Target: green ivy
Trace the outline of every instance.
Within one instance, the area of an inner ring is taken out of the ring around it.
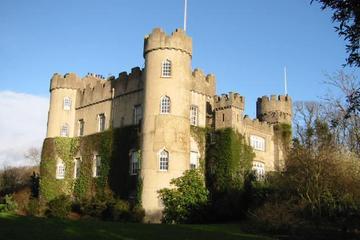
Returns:
[[[191,135],[197,143],[199,148],[200,153],[200,157],[201,156],[199,160],[200,168],[204,174],[205,170],[205,160],[206,144],[206,135],[210,129],[204,128],[193,126],[192,125],[190,129],[191,131]]]
[[[97,195],[101,196],[112,195],[124,199],[137,198],[142,186],[140,177],[129,175],[129,152],[133,149],[139,149],[138,128],[134,126],[124,127],[125,128],[111,129],[104,132],[90,135],[78,138],[49,138],[44,141],[42,153],[40,186],[41,196],[48,201],[53,199],[61,195],[71,195],[78,199],[89,199]],[[65,163],[65,178],[60,180],[55,178],[57,158],[59,158]],[[101,155],[100,177],[93,178],[93,165],[94,154]],[[73,179],[74,167],[74,161],[76,157],[81,157],[80,173],[77,179]]]
[[[230,128],[226,128],[211,132],[207,138],[206,161],[206,180],[208,188],[212,192],[222,192],[231,191],[235,189],[241,189],[242,187],[247,173],[251,172],[252,162],[255,156],[255,155],[251,147],[247,145],[244,137]]]

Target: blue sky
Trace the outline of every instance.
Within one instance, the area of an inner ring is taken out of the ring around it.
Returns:
[[[321,83],[326,79],[325,74],[334,72],[341,69],[346,57],[345,43],[334,31],[330,12],[321,11],[318,4],[310,5],[310,0],[220,0],[188,0],[188,33],[193,39],[193,68],[199,67],[208,73],[214,73],[217,77],[218,94],[230,91],[238,92],[246,97],[246,112],[254,118],[256,98],[263,95],[283,93],[283,67],[287,65],[289,92],[294,100],[316,100],[324,94],[326,87]],[[120,72],[127,71],[136,66],[143,66],[142,48],[144,35],[149,34],[154,27],[160,27],[169,33],[183,24],[183,0],[26,0],[0,0],[0,92],[24,93],[48,100],[49,81],[53,73],[75,72],[82,76],[89,72],[105,75],[116,75]],[[359,77],[359,70],[346,68],[347,72],[353,72]],[[40,111],[46,123],[46,110]],[[44,138],[42,131],[39,138]]]

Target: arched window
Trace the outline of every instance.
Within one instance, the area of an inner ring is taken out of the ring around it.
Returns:
[[[71,110],[71,98],[69,97],[65,97],[63,101],[63,109],[69,111],[67,110]]]
[[[170,97],[166,96],[164,96],[161,98],[160,113],[161,114],[165,114],[170,113],[171,106],[171,102]]]
[[[162,77],[171,77],[172,68],[171,61],[167,59],[164,62],[163,60],[162,67]]]
[[[60,160],[57,162],[56,169],[56,179],[64,179],[65,175],[65,167],[64,163]]]
[[[66,123],[62,125],[60,132],[60,136],[63,137],[68,137],[69,135],[69,125]]]
[[[169,167],[169,154],[166,150],[162,150],[159,155],[159,170],[162,171],[167,171]]]

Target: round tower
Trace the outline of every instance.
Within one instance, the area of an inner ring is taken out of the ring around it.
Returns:
[[[257,118],[261,121],[265,121],[272,124],[281,123],[286,123],[291,124],[292,120],[292,101],[290,96],[286,95],[287,96],[281,95],[277,96],[275,95],[271,95],[270,98],[267,95],[257,99]]]
[[[47,138],[60,136],[67,137],[74,137],[75,121],[75,104],[76,100],[77,88],[80,83],[80,79],[73,73],[69,73],[64,76],[58,74],[54,74],[51,80],[50,89],[50,103],[48,115]]]
[[[142,204],[146,212],[146,221],[159,221],[161,217],[162,204],[158,196],[158,190],[169,186],[171,179],[181,176],[185,170],[189,169],[190,139],[190,125],[189,121],[191,77],[192,41],[183,30],[178,29],[170,35],[166,35],[162,30],[157,28],[153,30],[151,34],[145,37],[144,44],[144,56],[145,60],[144,79],[144,112],[142,130],[142,160],[141,173],[143,180]]]

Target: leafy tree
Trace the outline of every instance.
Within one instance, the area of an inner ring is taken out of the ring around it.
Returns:
[[[186,223],[201,222],[208,202],[208,192],[205,186],[204,182],[204,178],[199,170],[192,169],[185,172],[183,176],[171,180],[170,184],[174,186],[174,188],[164,188],[159,191],[160,198],[162,199],[164,206],[163,217],[162,221],[165,223]]]
[[[348,58],[346,60],[348,65],[353,66],[360,67],[360,52],[359,54],[360,46],[360,0],[311,0],[311,4],[315,1],[319,2],[322,6],[322,10],[329,9],[334,11],[331,19],[339,24],[335,27],[337,33],[346,40],[350,44],[346,45],[346,49],[349,54]]]

